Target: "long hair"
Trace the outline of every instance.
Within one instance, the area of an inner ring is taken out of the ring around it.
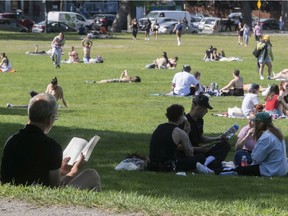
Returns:
[[[255,131],[253,137],[256,141],[257,141],[266,130],[268,130],[273,134],[281,141],[285,138],[284,137],[282,133],[279,129],[274,126],[272,122],[269,122],[255,121]]]
[[[270,88],[267,97],[266,95],[265,101],[269,100],[269,101],[273,99],[274,95],[279,95],[279,86],[276,84],[272,84]]]

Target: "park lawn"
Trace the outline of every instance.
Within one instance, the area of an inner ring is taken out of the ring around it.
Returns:
[[[0,186],[0,197],[6,197],[33,202],[40,205],[79,205],[97,209],[98,208],[124,213],[136,212],[149,215],[287,215],[287,188],[288,178],[226,177],[187,173],[187,177],[177,176],[173,173],[115,171],[114,167],[131,152],[148,155],[150,136],[157,125],[166,121],[165,111],[168,106],[174,103],[182,104],[188,113],[191,105],[191,98],[155,96],[171,91],[171,81],[175,72],[181,71],[182,64],[190,64],[193,71],[200,70],[202,84],[209,85],[214,80],[221,88],[232,79],[233,68],[238,68],[246,84],[255,82],[264,87],[277,82],[268,80],[260,81],[256,69],[256,62],[252,52],[256,44],[252,36],[248,47],[238,45],[236,35],[183,35],[181,47],[177,46],[175,35],[160,35],[158,40],[144,41],[144,35],[139,33],[138,40],[133,40],[130,34],[116,34],[114,39],[93,39],[92,58],[101,55],[104,59],[104,64],[62,64],[60,69],[54,69],[49,56],[34,56],[24,55],[27,50],[33,51],[34,44],[38,44],[40,50],[48,50],[54,35],[0,32],[0,52],[6,52],[16,73],[1,73],[0,98],[0,111],[1,119],[0,128],[0,154],[7,138],[21,128],[27,121],[27,109],[6,109],[6,104],[24,105],[29,102],[29,90],[44,91],[51,79],[57,76],[59,85],[63,87],[68,108],[59,109],[60,118],[55,124],[49,135],[65,147],[73,136],[89,139],[97,133],[101,138],[86,166],[97,170],[101,176],[103,192],[98,194],[70,189],[50,189],[38,187],[16,187],[4,185]],[[226,112],[228,107],[241,106],[242,97],[211,97],[210,102],[214,108],[205,117],[205,134],[213,136],[223,132],[236,122],[242,127],[248,122],[243,119],[236,119],[211,116],[214,114]],[[272,69],[277,72],[287,67],[287,35],[272,34],[271,38],[275,59]],[[161,55],[163,51],[167,51],[169,57],[179,56],[177,70],[147,70],[143,67]],[[209,45],[217,47],[219,51],[223,49],[227,56],[242,57],[242,62],[206,62],[200,61]],[[141,83],[86,84],[85,80],[99,80],[119,77],[121,72],[126,69],[132,75],[138,75],[143,79]],[[73,44],[81,59],[83,55],[79,36],[67,33],[63,59],[67,58],[68,49]],[[274,121],[275,125],[281,128],[287,140],[287,119]],[[236,138],[231,139],[232,149],[226,160],[232,160]],[[267,77],[267,68],[265,68],[265,77]],[[259,98],[264,103],[264,96]]]

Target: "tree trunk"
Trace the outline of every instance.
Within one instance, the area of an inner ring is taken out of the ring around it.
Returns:
[[[252,14],[251,8],[250,1],[242,1],[242,14],[243,18],[242,22],[243,24],[246,23],[250,28],[251,30],[253,26],[252,25],[252,19],[251,12]]]
[[[126,29],[127,21],[127,15],[129,14],[130,6],[131,2],[128,0],[121,0],[119,4],[120,4],[119,7],[117,14],[112,26],[111,31],[114,32],[121,32],[122,29]]]

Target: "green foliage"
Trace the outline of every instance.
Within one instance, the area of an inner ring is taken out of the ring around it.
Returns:
[[[116,172],[114,168],[127,154],[135,152],[148,155],[150,135],[158,124],[166,121],[165,114],[166,107],[174,103],[184,104],[186,111],[190,110],[191,98],[156,96],[152,94],[169,92],[173,75],[180,70],[183,64],[190,64],[193,72],[198,70],[202,73],[201,82],[208,86],[212,81],[217,82],[221,88],[232,79],[233,68],[238,68],[246,83],[256,82],[264,87],[275,82],[266,80],[260,81],[256,69],[256,62],[252,52],[256,44],[252,36],[248,47],[238,46],[236,36],[212,35],[183,35],[181,47],[177,46],[175,35],[160,35],[158,40],[144,41],[144,35],[139,34],[139,40],[132,40],[131,34],[119,34],[112,40],[98,39],[93,41],[92,56],[101,55],[104,59],[104,64],[62,64],[60,69],[55,69],[49,57],[25,55],[25,51],[34,51],[34,44],[38,44],[40,50],[48,50],[55,34],[36,34],[0,32],[1,52],[6,52],[16,73],[0,73],[2,81],[0,88],[2,95],[0,99],[1,128],[0,133],[0,153],[7,138],[21,128],[27,121],[27,111],[23,109],[9,109],[5,107],[7,102],[17,105],[24,105],[29,102],[29,90],[44,91],[51,79],[57,76],[59,85],[63,87],[68,107],[59,109],[60,118],[55,124],[49,135],[65,147],[73,136],[77,136],[88,139],[97,134],[102,136],[86,166],[97,169],[102,178],[103,192],[98,194],[66,188],[58,189],[50,189],[39,187],[26,187],[0,186],[0,197],[11,197],[46,205],[77,205],[107,209],[120,212],[138,212],[148,215],[212,215],[287,215],[287,178],[222,177],[187,173],[187,177],[177,176],[173,173],[135,172]],[[246,124],[247,120],[215,117],[210,114],[227,112],[228,107],[241,106],[242,98],[232,97],[211,97],[211,104],[214,108],[205,117],[205,134],[213,136],[223,132],[235,122],[242,126]],[[286,37],[282,35],[271,35],[275,59],[272,69],[277,72],[286,67]],[[143,67],[160,56],[163,51],[167,52],[169,57],[179,56],[178,70],[148,70]],[[223,48],[227,56],[242,57],[243,62],[205,62],[201,60],[209,45],[216,46],[220,52]],[[122,83],[104,84],[86,83],[85,80],[99,80],[119,77],[121,72],[126,69],[132,75],[141,77],[142,83]],[[83,54],[80,35],[66,34],[66,42],[62,59],[67,58],[69,47],[73,44],[82,59]],[[286,120],[276,120],[275,125],[280,127],[286,137],[287,125]],[[232,149],[227,159],[232,161],[236,137],[231,139]],[[264,102],[262,95],[259,99]]]

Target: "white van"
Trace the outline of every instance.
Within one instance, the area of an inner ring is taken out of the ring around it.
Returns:
[[[170,18],[177,20],[182,20],[186,19],[187,21],[188,26],[191,26],[191,17],[189,12],[185,11],[166,10],[165,10],[156,10],[158,11],[154,10],[156,11],[151,11],[143,18],[139,19],[139,24],[141,29],[142,20],[144,25],[147,18],[154,18],[156,19],[165,17]]]
[[[85,27],[90,28],[92,23],[92,20],[86,20],[81,14],[73,12],[59,11],[51,11],[48,13],[47,20],[48,22],[53,21],[59,22],[63,22],[70,26],[71,27],[76,29],[77,31],[81,26]]]

